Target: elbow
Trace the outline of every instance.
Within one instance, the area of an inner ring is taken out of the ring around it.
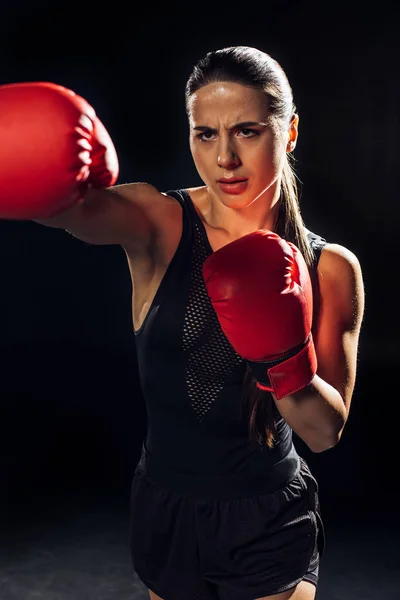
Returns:
[[[331,435],[331,446],[329,447],[332,447],[336,446],[339,442],[341,438],[347,421],[347,416],[349,415],[342,414],[340,419],[336,426]]]
[[[344,425],[340,430],[333,433],[328,437],[315,439],[307,445],[314,454],[317,454],[321,452],[325,452],[325,450],[329,450],[334,447],[339,443],[343,433]]]
[[[337,441],[336,442],[315,444],[311,445],[312,444],[308,444],[309,449],[314,453],[321,453],[332,448],[336,445]]]
[[[328,436],[324,437],[320,436],[311,440],[307,444],[310,450],[314,453],[321,453],[332,448],[336,446],[340,440],[343,431],[343,427],[338,434],[338,432],[332,433]]]
[[[347,415],[341,414],[335,421],[332,425],[329,432],[325,432],[325,436],[320,435],[313,437],[312,443],[308,444],[310,450],[314,453],[320,453],[330,449],[336,446],[339,442],[342,436],[347,419]]]

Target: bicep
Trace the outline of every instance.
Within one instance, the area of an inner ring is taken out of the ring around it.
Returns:
[[[317,374],[328,383],[338,390],[342,397],[348,413],[355,384],[357,368],[359,339],[364,311],[364,291],[363,278],[360,263],[354,254],[341,246],[335,245],[329,245],[322,253],[318,270],[320,297],[320,310],[314,339],[318,363]]]

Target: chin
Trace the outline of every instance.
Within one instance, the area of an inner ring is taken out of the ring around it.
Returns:
[[[230,194],[224,193],[218,188],[209,188],[212,196],[222,204],[228,208],[243,209],[250,205],[253,201],[253,194],[249,194],[247,189],[245,193],[239,194]]]
[[[249,198],[240,197],[236,196],[232,196],[232,197],[225,198],[221,201],[226,207],[234,209],[245,209],[251,205],[253,200]]]
[[[245,209],[252,205],[254,201],[255,197],[253,194],[249,195],[250,194],[236,195],[225,195],[224,196],[218,195],[219,201],[227,207],[234,209]]]

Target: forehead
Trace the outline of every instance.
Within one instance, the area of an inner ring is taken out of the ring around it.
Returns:
[[[237,83],[227,82],[215,82],[202,87],[191,96],[189,103],[190,116],[195,120],[210,118],[214,116],[229,116],[242,121],[265,119],[268,115],[268,110],[267,99],[262,90],[257,89]]]

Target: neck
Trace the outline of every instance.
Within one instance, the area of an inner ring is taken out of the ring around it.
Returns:
[[[248,205],[244,208],[234,208],[225,206],[221,201],[214,197],[213,193],[206,187],[208,198],[207,206],[205,210],[204,217],[208,225],[214,229],[222,230],[230,239],[236,239],[254,231],[262,229],[273,231],[275,227],[279,209],[280,187],[280,180],[267,190],[260,194]]]

